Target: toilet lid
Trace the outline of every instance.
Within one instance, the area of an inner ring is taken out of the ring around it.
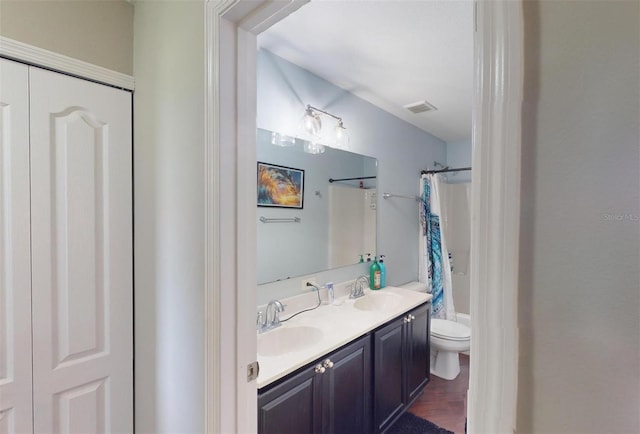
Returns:
[[[470,339],[471,332],[470,328],[463,324],[448,320],[438,319],[431,319],[431,334],[443,339],[454,340],[466,340]]]

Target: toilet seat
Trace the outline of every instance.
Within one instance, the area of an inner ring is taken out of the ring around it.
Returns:
[[[432,335],[442,339],[456,341],[464,341],[470,339],[471,332],[470,328],[465,325],[450,320],[436,319],[431,319],[431,333]]]

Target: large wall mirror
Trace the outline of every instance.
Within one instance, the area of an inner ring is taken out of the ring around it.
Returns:
[[[309,142],[282,136],[271,131],[258,128],[257,135],[258,184],[257,223],[257,281],[261,284],[319,272],[355,264],[368,254],[376,255],[376,191],[377,159],[325,146],[322,153],[310,153],[315,150]]]

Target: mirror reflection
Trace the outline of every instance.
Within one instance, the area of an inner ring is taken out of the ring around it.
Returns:
[[[257,218],[257,281],[261,284],[355,264],[367,258],[367,254],[375,256],[376,238],[376,191],[377,159],[326,146],[320,149],[309,142],[280,135],[269,130],[257,129],[258,189]]]

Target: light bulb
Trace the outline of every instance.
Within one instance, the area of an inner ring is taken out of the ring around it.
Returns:
[[[310,107],[307,107],[305,114],[301,122],[301,129],[306,135],[314,137],[318,137],[320,133],[322,126],[320,118],[318,114],[313,111]]]
[[[339,149],[348,150],[349,148],[349,136],[341,120],[340,120],[335,129],[335,143],[334,147]]]
[[[320,154],[325,152],[325,147],[321,144],[317,142],[315,142],[307,141],[304,146],[304,152],[311,154]]]
[[[295,138],[291,136],[285,135],[280,133],[272,132],[271,141],[272,144],[276,146],[287,147],[296,145],[295,144]]]

